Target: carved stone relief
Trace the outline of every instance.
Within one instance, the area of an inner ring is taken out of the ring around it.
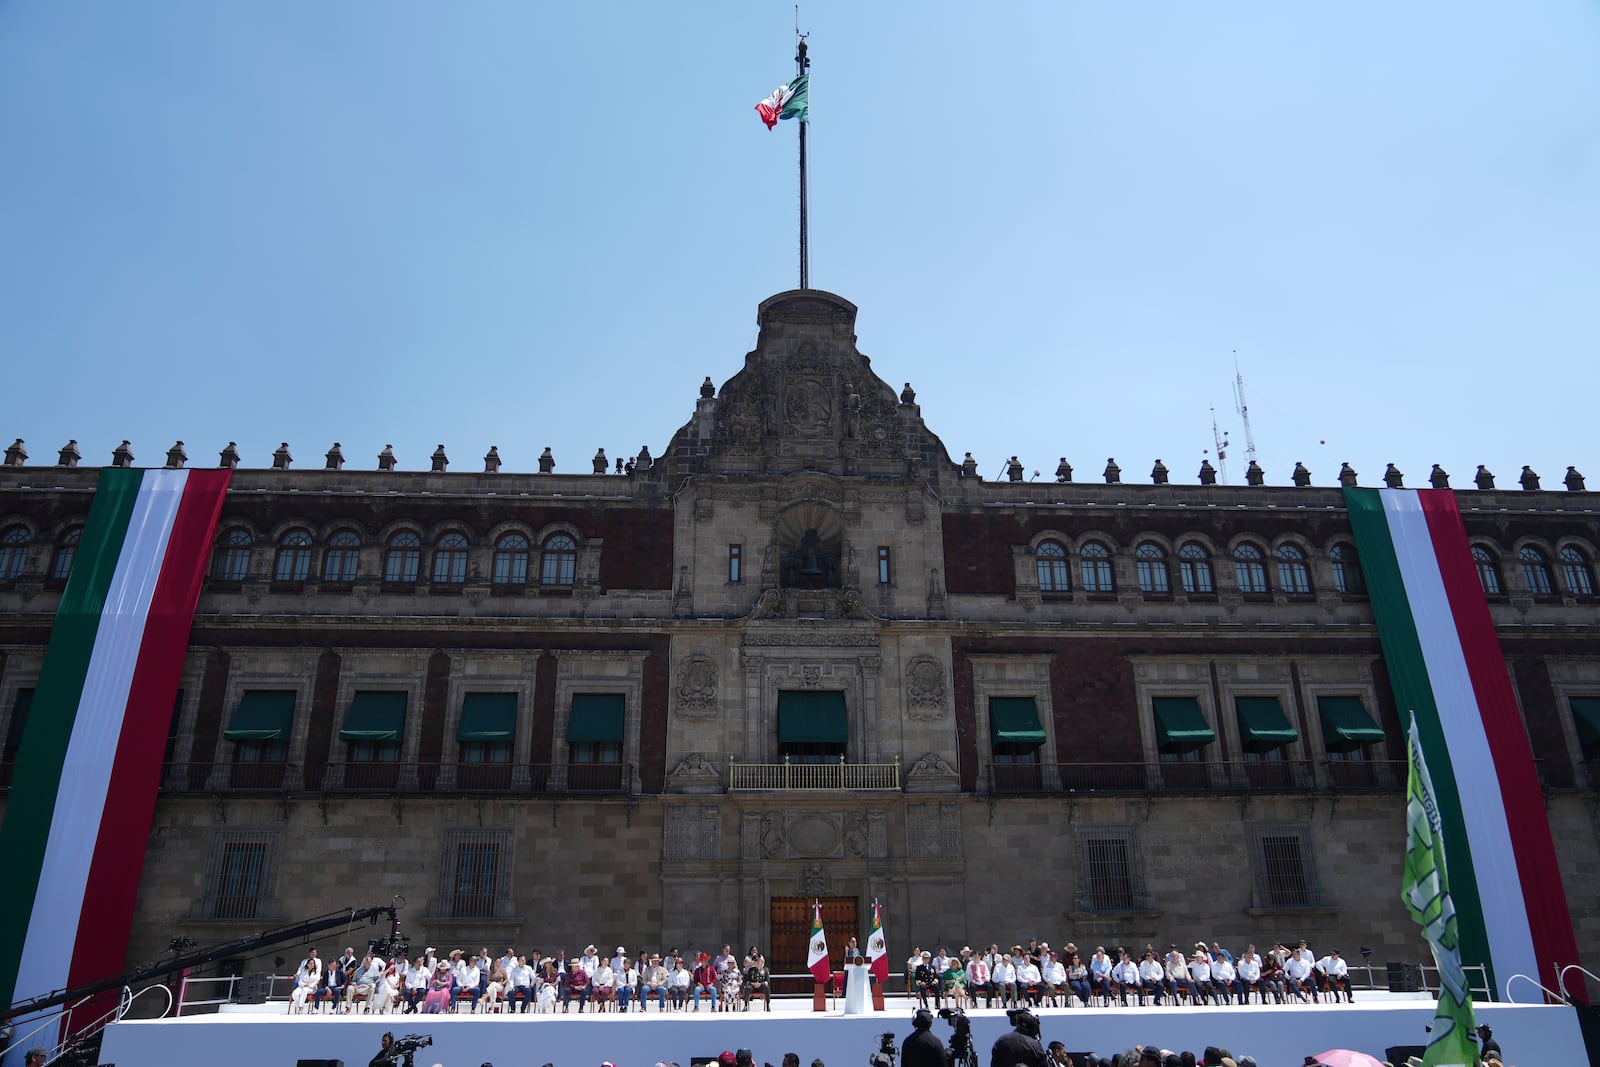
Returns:
[[[667,781],[669,790],[683,792],[701,792],[721,789],[721,777],[717,767],[703,753],[693,752],[686,756],[676,764],[668,774]]]
[[[907,805],[907,839],[908,855],[914,858],[953,859],[962,857],[958,805],[952,802],[930,802]]]
[[[676,710],[681,718],[699,720],[714,718],[719,707],[718,672],[715,662],[708,656],[697,654],[681,659],[678,668],[678,683],[676,689]]]
[[[667,808],[664,853],[665,860],[715,860],[720,858],[720,811],[717,805],[675,805]]]
[[[930,656],[918,656],[908,664],[906,678],[906,714],[908,718],[926,721],[936,720],[945,717],[948,705],[945,667],[938,660]]]

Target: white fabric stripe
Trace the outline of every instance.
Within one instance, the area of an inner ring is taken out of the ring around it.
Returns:
[[[1516,860],[1493,759],[1424,513],[1415,490],[1379,490],[1439,713],[1458,788],[1494,969],[1501,985],[1515,973],[1539,976]]]
[[[146,470],[143,476],[102,614],[63,766],[59,793],[49,833],[35,904],[24,943],[15,994],[17,1001],[65,988],[89,873],[147,616],[188,474],[187,470]]]

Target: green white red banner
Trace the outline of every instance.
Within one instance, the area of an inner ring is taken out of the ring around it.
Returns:
[[[1415,712],[1420,744],[1430,768],[1457,918],[1462,961],[1484,964],[1497,998],[1505,998],[1505,982],[1520,972],[1554,989],[1558,970],[1579,959],[1532,753],[1491,616],[1476,571],[1454,493],[1448,490],[1347,489],[1345,496],[1395,698],[1402,713]]]
[[[196,604],[231,471],[104,469],[57,613],[19,751],[0,839],[7,874],[0,881],[0,1003],[12,1004],[121,974],[158,789],[162,759]]]

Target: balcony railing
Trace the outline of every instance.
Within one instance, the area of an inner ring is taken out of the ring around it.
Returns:
[[[634,777],[632,764],[588,764],[339,762],[309,766],[281,763],[173,763],[165,765],[161,790],[167,794],[281,793],[288,792],[474,794],[515,795],[624,794],[632,792]]]
[[[1362,761],[1330,760],[1324,764],[1331,787],[1341,792],[1388,792],[1403,791],[1407,786],[1408,761]]]
[[[900,763],[843,763],[821,764],[793,763],[740,763],[729,760],[728,791],[745,790],[900,790]]]

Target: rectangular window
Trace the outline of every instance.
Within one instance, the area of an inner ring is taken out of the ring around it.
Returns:
[[[887,546],[878,546],[878,584],[887,585],[891,583],[891,548]]]
[[[446,838],[441,865],[440,899],[439,912],[445,918],[492,918],[506,910],[502,903],[509,907],[509,883],[511,838],[509,832],[497,830],[467,830],[450,832]]]
[[[1293,909],[1319,906],[1322,902],[1311,849],[1309,830],[1305,827],[1289,825],[1264,825],[1251,828],[1254,844],[1258,906],[1271,909]]]
[[[392,763],[399,761],[406,714],[407,694],[394,692],[359,691],[354,694],[339,737],[348,744],[348,762]]]
[[[1144,896],[1137,833],[1133,827],[1079,828],[1077,835],[1078,881],[1077,906],[1079,910],[1094,912],[1121,912],[1143,910]]]
[[[274,831],[221,831],[213,833],[201,913],[203,918],[251,920],[268,916],[275,876],[278,834]]]
[[[742,582],[742,544],[729,544],[728,549],[728,583],[738,584]]]

